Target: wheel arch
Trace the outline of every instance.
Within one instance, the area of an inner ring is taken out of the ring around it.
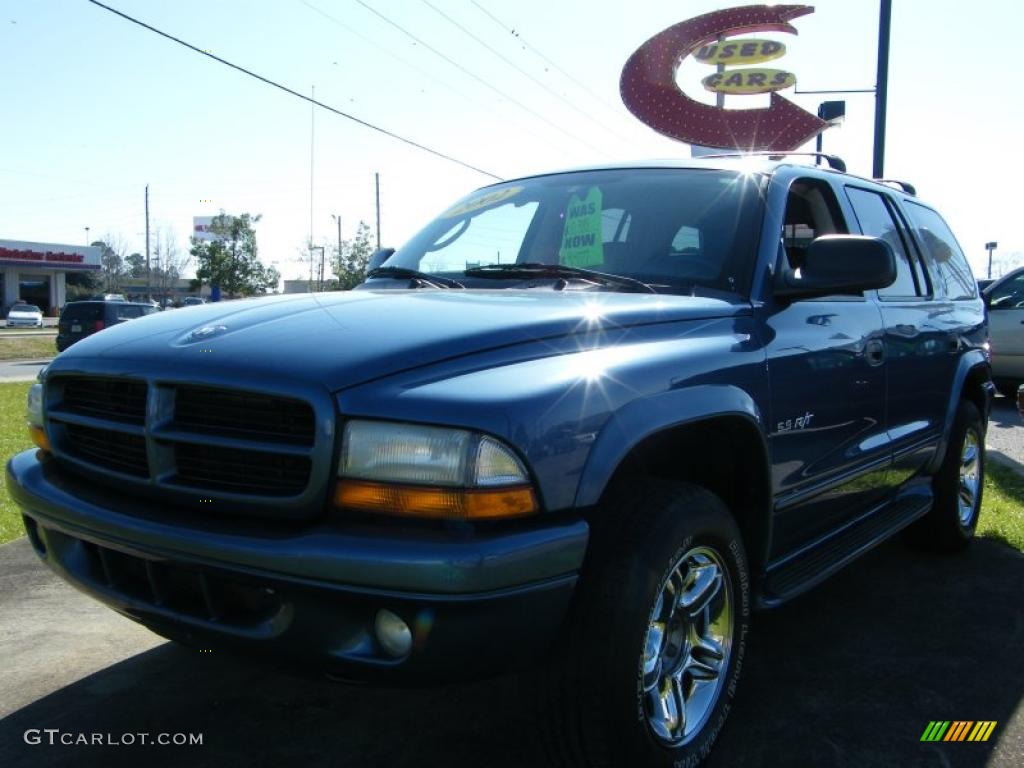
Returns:
[[[961,399],[966,399],[974,404],[982,415],[983,421],[987,422],[995,389],[991,377],[991,368],[988,361],[980,350],[972,350],[961,357],[954,379],[949,402],[947,404],[941,442],[929,467],[929,473],[937,472],[948,445],[958,406]]]
[[[763,421],[759,410],[750,395],[735,386],[709,385],[674,392],[632,404],[620,412],[598,437],[582,476],[577,495],[577,507],[595,507],[606,491],[629,476],[644,476],[699,485],[716,494],[729,507],[741,532],[751,566],[756,570],[765,564],[771,541],[771,491],[770,468]],[[600,525],[600,519],[593,519],[591,524]]]

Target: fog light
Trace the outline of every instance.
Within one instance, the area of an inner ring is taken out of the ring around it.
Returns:
[[[378,641],[388,654],[396,658],[406,656],[412,648],[412,634],[408,625],[396,614],[386,609],[382,609],[377,612],[375,620],[375,631]]]

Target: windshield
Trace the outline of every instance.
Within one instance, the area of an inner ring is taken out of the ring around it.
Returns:
[[[31,313],[40,312],[39,308],[35,306],[31,305],[23,304],[18,304],[20,305],[15,305],[11,308],[10,312],[29,312]]]
[[[487,265],[518,263],[559,265],[622,276],[647,283],[662,292],[706,290],[745,293],[751,274],[753,246],[760,221],[760,177],[729,171],[694,169],[633,169],[570,173],[532,178],[488,187],[471,194],[441,214],[386,261],[386,265],[446,276],[480,275],[474,268]],[[496,281],[493,273],[477,282],[466,278],[465,287],[502,287],[506,281],[519,285],[530,277],[512,270]]]

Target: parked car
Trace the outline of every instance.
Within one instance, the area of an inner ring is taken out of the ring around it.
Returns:
[[[202,297],[192,296],[186,296],[181,303],[182,306],[193,306],[205,304],[207,303],[206,299]]]
[[[1009,398],[1016,398],[1018,386],[1024,382],[1024,267],[1020,267],[994,282],[983,292],[988,309],[993,379],[999,391]]]
[[[132,303],[121,300],[105,301],[88,300],[72,302],[65,305],[58,320],[58,333],[56,337],[56,349],[61,352],[82,339],[104,329],[127,321],[158,312],[158,308],[145,303]]]
[[[541,665],[538,722],[546,743],[570,765],[693,766],[708,753],[729,710],[751,641],[751,610],[777,606],[803,593],[898,531],[923,549],[952,553],[968,546],[977,526],[985,469],[985,433],[992,395],[985,310],[966,260],[941,215],[910,192],[824,168],[745,159],[612,166],[523,178],[479,190],[444,212],[374,270],[357,290],[235,301],[111,328],[56,359],[29,393],[29,430],[36,447],[9,460],[8,485],[38,556],[75,586],[164,636],[205,648],[247,649],[340,676],[400,684],[492,673],[512,665]],[[935,621],[950,619],[937,603]]]
[[[16,303],[9,309],[6,320],[7,320],[7,328],[24,327],[42,328],[43,324],[43,316],[39,307],[25,303]]]

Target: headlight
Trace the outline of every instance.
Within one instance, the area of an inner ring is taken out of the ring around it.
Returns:
[[[50,451],[51,448],[43,426],[43,384],[35,383],[29,389],[27,398],[26,413],[30,437],[35,445],[43,450]]]
[[[474,519],[512,517],[534,513],[539,509],[525,469],[513,451],[496,439],[465,430],[359,420],[346,423],[338,472],[340,479],[335,496],[337,506],[389,514],[452,519]]]

